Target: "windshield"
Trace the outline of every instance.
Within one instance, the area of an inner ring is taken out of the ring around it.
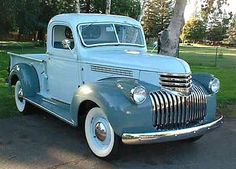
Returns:
[[[142,33],[140,28],[131,25],[117,24],[102,24],[98,23],[100,24],[84,24],[79,26],[79,30],[82,41],[85,46],[109,45],[115,45],[120,44],[127,45],[144,46],[144,41]]]

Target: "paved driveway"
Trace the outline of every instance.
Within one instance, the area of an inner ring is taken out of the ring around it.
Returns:
[[[3,169],[7,168],[11,169],[42,168],[99,168],[103,169],[116,168],[127,168],[136,169],[140,168],[171,169],[181,169],[185,168],[198,169],[236,169],[236,120],[225,120],[224,126],[205,136],[197,142],[192,144],[176,142],[170,143],[150,145],[128,146],[122,146],[120,150],[118,159],[109,162],[100,160],[93,156],[87,147],[83,132],[66,124],[46,113],[35,113],[35,114],[8,119],[0,119],[0,168]]]

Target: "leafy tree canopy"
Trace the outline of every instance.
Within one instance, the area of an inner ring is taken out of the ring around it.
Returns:
[[[142,23],[145,33],[146,37],[148,38],[153,37],[157,37],[158,33],[168,27],[169,24],[173,13],[174,1],[170,0],[151,0],[147,2],[146,7],[146,8]]]
[[[202,41],[204,38],[206,34],[206,26],[203,20],[202,20],[198,18],[191,18],[185,25],[183,28],[183,31],[181,37],[183,41],[187,40],[188,41],[194,42],[198,41]]]

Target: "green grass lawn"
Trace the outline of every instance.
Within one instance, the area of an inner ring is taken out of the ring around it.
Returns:
[[[231,117],[236,117],[236,84],[235,86],[236,78],[236,48],[223,48],[219,49],[221,55],[217,57],[217,63],[215,67],[215,54],[216,50],[214,47],[210,47],[195,45],[193,46],[180,46],[180,58],[186,60],[190,65],[193,73],[207,72],[213,74],[220,79],[221,83],[221,89],[218,95],[218,111],[226,116]],[[0,118],[10,117],[20,115],[16,110],[14,100],[13,93],[7,85],[6,82],[7,74],[8,76],[7,68],[9,61],[9,57],[6,52],[25,53],[45,53],[45,48],[41,47],[35,47],[35,44],[29,43],[22,43],[18,44],[10,42],[0,42],[0,98]]]

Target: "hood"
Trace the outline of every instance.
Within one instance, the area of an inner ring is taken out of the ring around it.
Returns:
[[[138,70],[142,71],[170,73],[191,73],[191,71],[189,65],[184,61],[180,59],[173,57],[161,55],[154,54],[150,54],[144,51],[132,50],[109,50],[103,49],[102,51],[100,50],[93,50],[95,49],[87,51],[85,55],[84,55],[86,62],[97,64],[113,66],[118,67]]]

